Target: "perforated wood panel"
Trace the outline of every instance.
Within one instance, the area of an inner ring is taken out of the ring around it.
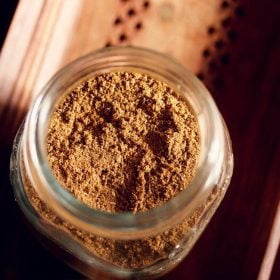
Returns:
[[[17,16],[6,43],[14,48],[4,48],[0,68],[0,82],[2,95],[1,99],[2,107],[9,103],[10,107],[16,106],[16,112],[12,109],[2,108],[7,116],[7,126],[16,129],[29,103],[50,77],[57,69],[84,54],[103,47],[117,45],[132,45],[146,47],[166,53],[178,60],[208,83],[220,84],[222,81],[215,73],[216,68],[221,64],[227,64],[230,60],[230,55],[225,49],[228,44],[237,39],[237,32],[230,27],[230,23],[245,14],[243,8],[235,1],[224,1],[210,0],[206,1],[186,0],[168,1],[164,0],[144,1],[135,0],[127,1],[114,0],[100,1],[84,0],[34,1],[21,0]],[[14,115],[13,124],[10,123],[10,115]],[[9,69],[9,77],[7,78],[7,69]],[[11,87],[12,83],[16,87]]]

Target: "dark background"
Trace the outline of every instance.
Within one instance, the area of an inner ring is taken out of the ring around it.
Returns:
[[[244,20],[232,23],[230,37],[233,42],[227,49],[226,58],[222,56],[213,57],[212,64],[207,64],[201,76],[211,91],[226,121],[232,138],[235,161],[234,173],[230,187],[221,206],[200,239],[184,262],[163,279],[256,279],[264,254],[273,220],[280,197],[279,173],[280,159],[279,139],[280,119],[280,38],[279,33],[280,1],[275,0],[257,1],[240,1],[243,6],[236,14]],[[0,279],[81,279],[82,277],[50,254],[33,237],[25,225],[19,209],[14,200],[9,180],[9,158],[12,142],[12,135],[0,128],[0,176],[0,221],[2,222],[0,234]],[[18,1],[2,1],[0,3],[0,43],[2,45]],[[280,279],[280,255],[279,250],[272,274],[272,279]],[[212,76],[205,69],[215,66],[216,76]]]

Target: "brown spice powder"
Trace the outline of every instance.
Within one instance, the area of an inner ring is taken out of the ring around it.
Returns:
[[[49,163],[58,181],[75,196],[86,204],[93,208],[113,212],[126,211],[137,212],[146,210],[156,207],[172,198],[189,184],[195,173],[197,160],[199,155],[199,138],[197,122],[187,103],[180,98],[168,85],[149,76],[140,73],[114,72],[100,75],[81,84],[63,98],[51,118],[47,139],[47,149]]]
[[[39,197],[25,173],[23,177],[26,191],[31,203],[36,210],[51,227],[54,227],[63,234],[65,233],[70,235],[75,240],[83,246],[90,252],[99,258],[117,266],[128,269],[138,269],[149,266],[161,260],[167,259],[174,250],[177,245],[181,245],[192,238],[192,230],[197,223],[199,222],[203,215],[215,202],[217,207],[217,197],[219,201],[222,197],[220,190],[216,189],[208,198],[206,202],[199,207],[193,214],[175,227],[172,228],[154,236],[142,239],[130,240],[115,240],[94,235],[79,229],[66,221],[63,220],[56,216],[52,211]],[[212,211],[216,210],[212,207]]]
[[[186,187],[194,176],[199,155],[199,138],[197,121],[189,107],[168,85],[144,74],[123,72],[112,72],[95,77],[81,84],[62,98],[52,116],[47,137],[47,148],[49,163],[58,181],[76,197],[91,207],[111,212],[128,211],[134,212],[143,211],[156,207],[169,200]],[[28,177],[24,176],[26,192],[33,206],[51,225],[69,234],[87,248],[90,252],[104,260],[124,268],[134,269],[151,265],[161,259],[167,258],[177,244],[187,236],[216,195],[194,212],[193,215],[177,226],[155,236],[138,240],[114,240],[93,235],[83,231],[57,217],[39,197],[29,181]]]

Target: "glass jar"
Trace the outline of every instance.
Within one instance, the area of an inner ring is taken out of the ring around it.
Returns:
[[[76,260],[69,262],[73,267],[89,277],[93,277],[100,274],[118,278],[156,278],[166,273],[176,266],[187,254],[202,232],[220,203],[229,184],[233,168],[233,159],[229,134],[224,122],[209,92],[197,78],[182,66],[166,56],[150,50],[130,47],[117,47],[100,50],[78,59],[61,70],[50,80],[37,97],[30,109],[26,118],[15,139],[11,162],[11,178],[16,199],[26,218],[40,235],[68,253]],[[50,117],[58,100],[62,94],[72,89],[83,81],[102,73],[116,70],[141,72],[163,81],[173,88],[191,107],[198,121],[200,136],[200,155],[196,175],[188,187],[162,206],[143,212],[135,213],[107,213],[90,208],[78,200],[59,184],[53,175],[48,164],[45,142]]]

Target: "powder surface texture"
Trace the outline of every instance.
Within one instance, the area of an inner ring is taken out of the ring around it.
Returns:
[[[51,118],[47,138],[47,149],[49,164],[59,182],[76,197],[92,208],[113,212],[127,211],[134,212],[144,211],[158,206],[172,198],[182,190],[187,187],[195,173],[199,154],[199,137],[197,121],[188,105],[173,89],[163,82],[141,73],[125,72],[111,72],[94,77],[79,85],[61,99]]]

